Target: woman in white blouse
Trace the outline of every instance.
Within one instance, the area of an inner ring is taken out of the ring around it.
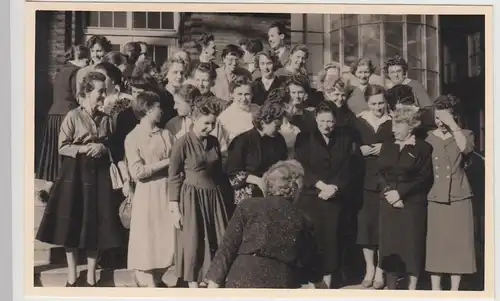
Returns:
[[[218,120],[222,127],[228,134],[229,142],[240,134],[253,128],[252,117],[252,113],[258,112],[259,106],[252,103],[252,93],[251,82],[246,76],[240,76],[231,82],[229,88],[231,95],[231,105],[219,115]]]
[[[136,280],[140,286],[143,279],[147,287],[155,287],[162,284],[161,279],[166,269],[173,265],[175,245],[175,230],[169,209],[169,201],[167,195],[168,169],[171,148],[175,139],[169,131],[158,127],[157,122],[161,119],[162,113],[159,96],[153,92],[142,92],[137,97],[137,105],[136,109],[142,116],[140,123],[128,134],[125,140],[125,152],[131,177],[136,184],[135,191],[132,201],[132,208],[128,254],[128,268],[136,270]]]

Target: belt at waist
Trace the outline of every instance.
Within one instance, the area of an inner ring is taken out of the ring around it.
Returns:
[[[214,188],[218,186],[219,184],[218,178],[214,176],[207,173],[199,172],[186,172],[185,175],[184,184],[194,186],[200,188]]]

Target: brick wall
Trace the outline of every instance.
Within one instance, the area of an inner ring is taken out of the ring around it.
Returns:
[[[224,46],[231,43],[236,45],[240,38],[261,39],[264,45],[265,49],[269,47],[267,40],[267,33],[270,25],[275,21],[283,21],[289,28],[290,24],[290,14],[251,14],[207,13],[185,13],[182,17],[182,22],[181,45],[190,51],[195,59],[199,55],[194,46],[194,42],[205,32],[212,33],[216,39],[215,41],[218,49],[219,61],[221,52]]]
[[[64,11],[37,11],[36,16],[36,28],[35,37],[36,41],[35,62],[35,152],[38,155],[44,126],[48,111],[52,103],[53,92],[52,85],[55,75],[59,67],[65,62],[64,55],[68,46],[72,44],[75,29],[73,13]],[[36,156],[35,163],[39,159]]]

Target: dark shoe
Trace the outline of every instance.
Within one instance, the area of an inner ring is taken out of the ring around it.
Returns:
[[[158,288],[168,288],[168,286],[162,281],[155,283],[155,286]]]
[[[66,287],[77,287],[76,282],[75,282],[71,284],[68,282],[67,282],[65,286]]]

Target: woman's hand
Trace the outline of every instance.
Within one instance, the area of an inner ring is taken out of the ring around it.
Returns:
[[[169,206],[170,208],[170,212],[172,216],[175,228],[180,229],[182,229],[182,215],[181,215],[178,202],[170,202]]]
[[[322,189],[318,196],[318,197],[324,200],[327,200],[334,197],[338,190],[338,187],[334,185],[326,185],[323,190]]]
[[[397,190],[391,190],[386,192],[385,191],[384,195],[386,199],[391,205],[395,203],[401,199],[399,194]]]
[[[371,155],[373,151],[373,147],[369,145],[362,145],[360,148],[361,152],[363,156],[367,156]]]
[[[263,179],[261,178],[250,174],[250,175],[247,176],[246,182],[250,184],[253,184],[259,187],[259,189],[263,192],[265,192],[265,187]]]
[[[380,153],[381,147],[382,147],[382,143],[378,143],[373,145],[371,155],[376,155],[377,157]]]
[[[123,197],[128,197],[132,189],[131,186],[130,181],[126,181],[123,186],[122,189],[122,194],[125,196]]]
[[[453,117],[453,116],[449,111],[445,110],[436,110],[435,113],[436,117],[447,126],[452,130],[457,130],[455,129],[459,128],[456,122]]]
[[[92,143],[88,145],[88,149],[86,155],[91,157],[96,158],[101,157],[107,150],[106,146],[100,143]]]

